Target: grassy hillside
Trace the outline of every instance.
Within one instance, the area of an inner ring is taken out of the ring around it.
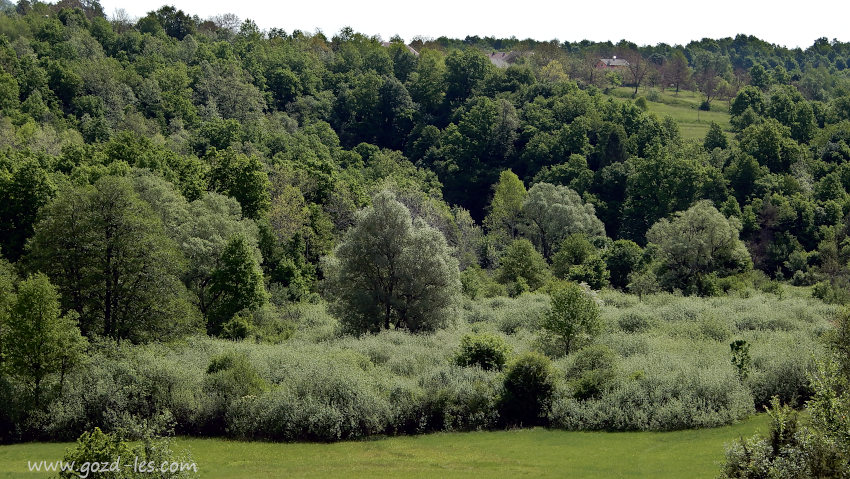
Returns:
[[[678,122],[683,137],[703,139],[707,132],[712,121],[718,123],[726,132],[731,133],[731,128],[729,122],[728,106],[726,102],[717,100],[713,101],[711,111],[700,111],[698,108],[702,100],[700,94],[690,91],[681,91],[677,94],[672,90],[666,90],[657,94],[656,101],[650,101],[649,90],[641,88],[638,95],[647,98],[647,103],[650,111],[663,118],[668,115]],[[615,98],[632,98],[633,88],[629,87],[620,87],[610,91],[609,95]]]
[[[481,477],[550,477],[603,478],[622,477],[683,478],[708,478],[717,476],[718,462],[723,458],[723,445],[740,437],[766,431],[768,417],[760,415],[734,425],[721,428],[657,433],[651,432],[608,433],[604,432],[569,432],[540,429],[491,432],[449,433],[330,444],[239,442],[216,439],[178,439],[174,449],[189,448],[203,478],[253,477],[260,478],[293,477],[467,477],[471,474]],[[59,459],[68,443],[46,444],[24,444],[0,447],[0,478],[47,477],[46,474],[26,473],[26,460]]]

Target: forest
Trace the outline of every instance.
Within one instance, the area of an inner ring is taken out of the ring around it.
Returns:
[[[167,5],[139,19],[105,14],[97,0],[62,0],[55,4],[25,1],[2,4],[0,33],[0,443],[74,439],[101,441],[101,433],[131,440],[175,435],[284,441],[333,441],[374,436],[538,426],[574,430],[673,430],[726,425],[769,409],[772,435],[743,441],[727,450],[724,477],[753,477],[760,466],[784,477],[847,477],[850,463],[850,113],[850,44],[820,38],[807,48],[788,49],[750,36],[692,41],[686,45],[544,41],[471,37],[384,40],[345,28],[335,34],[267,29],[229,14],[205,20]],[[650,112],[652,102],[687,94],[698,95],[700,111],[728,113],[728,128],[710,122],[703,138],[685,137],[676,119]],[[622,68],[601,68],[600,59],[625,59]]]

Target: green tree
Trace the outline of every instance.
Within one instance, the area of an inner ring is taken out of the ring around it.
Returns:
[[[184,259],[173,240],[167,236],[161,219],[134,190],[131,181],[125,177],[103,176],[92,186],[62,188],[52,203],[44,208],[29,246],[31,264],[49,275],[61,294],[64,308],[75,310],[80,316],[81,329],[88,335],[94,333],[117,339],[143,340],[162,337],[189,328],[194,315],[187,307],[185,288],[179,279],[184,266]]]
[[[756,159],[760,165],[767,166],[772,172],[783,173],[788,171],[792,163],[800,158],[800,149],[796,142],[791,138],[791,130],[774,119],[768,119],[761,123],[749,126],[742,132],[739,144],[742,152],[750,155]]]
[[[269,183],[268,176],[264,169],[263,165],[257,157],[239,154],[229,149],[225,151],[215,151],[206,157],[211,164],[209,175],[209,189],[236,198],[242,206],[245,216],[256,219],[268,211],[270,204]]]
[[[678,94],[681,86],[686,85],[690,82],[691,72],[687,59],[681,50],[675,50],[671,56],[670,60],[665,64],[664,71],[665,79],[670,83],[675,85],[676,89],[676,94]]]
[[[592,338],[601,332],[602,326],[600,319],[600,308],[593,296],[578,284],[571,282],[562,282],[551,292],[551,307],[544,316],[542,324],[543,330],[558,341],[563,349],[564,354],[568,355],[577,342]]]
[[[211,275],[207,320],[207,332],[212,335],[219,335],[227,323],[238,313],[243,310],[254,311],[258,310],[266,301],[266,294],[262,272],[259,265],[257,248],[252,248],[245,236],[237,234],[228,241],[222,252],[217,266]]]
[[[755,64],[750,70],[751,85],[765,91],[771,86],[773,79],[770,73],[760,64]]]
[[[618,288],[625,288],[629,282],[629,275],[640,269],[643,261],[643,249],[631,240],[622,239],[614,241],[612,245],[605,250],[604,256],[608,270],[610,274],[609,280],[612,286]]]
[[[662,284],[669,289],[679,289],[688,294],[704,294],[709,292],[711,276],[723,277],[747,270],[752,264],[749,253],[739,237],[740,224],[736,218],[726,218],[707,201],[700,201],[686,211],[678,213],[671,220],[663,219],[657,222],[647,233],[648,241],[658,246],[658,254],[661,264],[659,276]]]
[[[453,50],[445,59],[446,72],[445,76],[446,92],[446,100],[453,103],[461,103],[472,95],[484,79],[486,74],[492,67],[487,58],[477,49],[470,48],[463,50]]]
[[[327,288],[332,310],[350,331],[363,332],[394,328],[415,331],[432,330],[444,324],[453,312],[461,289],[457,260],[452,256],[443,234],[419,220],[413,221],[409,210],[388,191],[382,191],[373,198],[373,205],[357,213],[354,226],[345,233],[333,256],[326,258],[325,270],[328,281]]]
[[[528,235],[540,249],[545,258],[551,257],[554,247],[572,233],[582,233],[591,238],[605,236],[604,226],[600,220],[596,217],[593,205],[584,203],[575,191],[563,186],[558,186],[546,183],[537,183],[528,191],[528,195],[523,204],[523,214],[529,223],[527,231]]]
[[[629,160],[633,167],[633,173],[627,177],[626,197],[622,207],[623,224],[621,236],[639,243],[643,243],[645,233],[654,222],[676,211],[687,209],[701,194],[706,180],[706,168],[697,155],[704,155],[705,151],[700,146],[699,151],[678,150],[652,155],[648,158],[637,158]]]
[[[49,202],[55,192],[55,188],[46,170],[34,159],[14,160],[17,166],[8,176],[4,175],[0,166],[0,246],[7,257],[13,261],[17,261],[23,252],[26,241],[32,234],[38,211],[43,206]]]
[[[518,239],[509,244],[500,258],[501,265],[497,274],[497,278],[501,283],[510,285],[516,293],[520,293],[527,289],[533,291],[541,287],[548,280],[549,270],[545,260],[528,239]]]
[[[524,184],[511,170],[505,170],[500,174],[499,181],[494,187],[494,195],[489,207],[489,211],[484,220],[484,224],[490,234],[496,236],[501,242],[511,241],[517,237],[521,223],[522,206],[527,194]]]
[[[85,346],[85,341],[76,325],[76,313],[61,315],[58,293],[45,275],[39,273],[20,283],[15,303],[12,308],[4,338],[7,365],[13,376],[24,382],[32,393],[34,409],[39,410],[43,405],[44,384],[47,378],[57,373],[62,375],[82,357]]]
[[[552,270],[557,278],[586,283],[593,289],[600,289],[608,283],[609,274],[605,262],[597,249],[587,238],[584,234],[572,234],[562,242],[558,251],[552,258]]]
[[[724,149],[728,148],[728,140],[721,128],[716,122],[711,122],[709,129],[705,137],[703,144],[706,150],[710,152],[716,148]]]

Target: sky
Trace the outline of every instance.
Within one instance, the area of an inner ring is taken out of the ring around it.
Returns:
[[[396,1],[319,0],[281,1],[239,0],[100,0],[105,12],[111,16],[116,9],[123,8],[132,17],[138,17],[167,3],[203,19],[219,14],[233,13],[243,19],[251,18],[263,29],[277,27],[289,32],[298,29],[308,32],[319,30],[330,36],[346,25],[366,35],[380,35],[385,41],[397,33],[408,42],[417,35],[432,38],[442,36],[462,38],[468,35],[527,38],[542,40],[579,41],[584,39],[616,42],[624,38],[641,45],[658,43],[683,44],[703,38],[733,37],[739,33],[754,35],[769,42],[789,47],[809,47],[819,36],[850,42],[850,28],[846,27],[850,9],[849,1],[789,1],[713,0],[693,2],[663,2],[655,0],[561,1],[522,0],[477,2],[460,0]]]

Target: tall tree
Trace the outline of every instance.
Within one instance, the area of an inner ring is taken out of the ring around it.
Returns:
[[[490,204],[488,213],[484,220],[484,224],[490,234],[495,236],[504,242],[514,240],[519,233],[521,222],[522,205],[527,195],[526,189],[522,181],[511,170],[505,170],[500,174],[499,181],[494,187],[493,199]]]
[[[604,226],[600,220],[596,217],[593,205],[584,203],[575,191],[563,186],[558,186],[546,183],[538,183],[531,188],[523,205],[523,213],[528,222],[527,233],[546,258],[552,257],[554,245],[560,244],[568,235],[575,233],[583,233],[592,238],[605,235]]]
[[[703,294],[711,292],[710,275],[721,277],[740,272],[750,268],[752,264],[749,253],[739,237],[740,224],[735,218],[727,219],[707,201],[700,201],[686,211],[676,214],[672,220],[660,219],[647,233],[647,240],[657,246],[661,265],[659,276],[663,285],[670,289],[679,289],[688,294],[698,293]]]
[[[255,247],[253,250],[245,237],[241,235],[237,235],[229,240],[221,255],[217,269],[213,272],[209,289],[209,302],[207,315],[207,330],[209,334],[216,335],[221,334],[223,326],[242,310],[254,311],[260,308],[266,301],[266,294],[262,272],[259,265]]]
[[[263,165],[256,156],[249,156],[237,153],[231,149],[224,151],[213,151],[207,158],[211,165],[209,176],[209,188],[214,191],[234,197],[239,201],[246,216],[256,220],[267,212],[270,205],[269,186],[268,176],[264,169]]]
[[[451,255],[443,234],[419,220],[413,223],[409,210],[387,190],[376,195],[371,206],[359,212],[354,226],[347,232],[335,251],[334,257],[327,258],[325,264],[328,286],[327,290],[332,300],[332,311],[339,316],[348,329],[357,332],[376,331],[393,328],[415,331],[432,330],[444,324],[454,308],[460,292],[460,284],[457,260]]]
[[[45,275],[37,273],[21,283],[18,288],[17,298],[11,312],[4,340],[8,366],[13,375],[26,383],[33,396],[34,410],[39,410],[43,405],[44,382],[49,376],[56,373],[63,373],[81,357],[85,343],[76,324],[76,313],[61,315],[58,293]]]
[[[649,63],[643,56],[639,50],[630,48],[620,50],[620,56],[628,62],[627,69],[629,75],[629,79],[634,87],[633,98],[637,96],[638,90],[641,84],[649,71]]]
[[[671,56],[670,60],[665,64],[664,73],[665,81],[675,85],[676,90],[676,94],[678,94],[681,86],[686,85],[689,83],[691,76],[691,71],[687,59],[681,50],[675,50]]]
[[[106,175],[90,187],[66,187],[44,211],[29,245],[32,264],[55,280],[66,308],[75,310],[80,316],[81,328],[86,334],[97,333],[116,339],[145,340],[176,332],[186,327],[193,315],[186,307],[185,289],[178,279],[183,267],[183,258],[173,241],[166,234],[160,218],[134,191],[129,179]]]

